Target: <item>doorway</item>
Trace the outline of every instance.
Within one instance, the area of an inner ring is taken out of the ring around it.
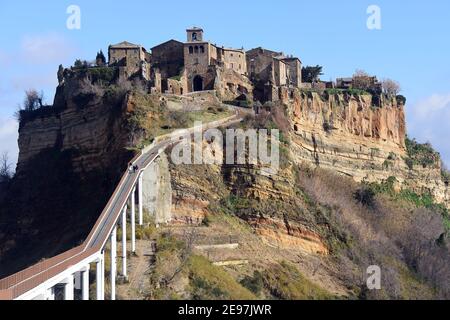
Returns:
[[[203,89],[203,80],[201,76],[198,75],[194,77],[193,82],[193,90],[194,92],[198,91],[202,91]]]

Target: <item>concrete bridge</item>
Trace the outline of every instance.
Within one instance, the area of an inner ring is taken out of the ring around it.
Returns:
[[[0,300],[55,300],[56,291],[62,291],[64,300],[74,300],[75,289],[81,291],[82,301],[91,299],[89,292],[89,269],[92,264],[96,265],[96,272],[95,277],[96,287],[95,300],[105,300],[105,251],[109,241],[110,259],[110,300],[116,300],[116,280],[119,274],[117,264],[117,228],[120,224],[122,230],[121,243],[122,262],[119,270],[121,276],[127,277],[127,251],[135,252],[136,224],[143,225],[143,186],[142,179],[144,171],[163,153],[168,146],[175,144],[174,135],[170,134],[156,138],[154,143],[140,152],[131,162],[131,167],[137,166],[138,170],[131,170],[127,168],[115,190],[88,236],[81,245],[49,259],[45,260],[17,273],[0,280]],[[236,109],[236,114],[230,117],[207,124],[203,129],[225,126],[242,120],[241,112]],[[130,215],[131,243],[127,245],[127,219],[128,205]],[[192,134],[195,128],[192,128],[188,130]]]

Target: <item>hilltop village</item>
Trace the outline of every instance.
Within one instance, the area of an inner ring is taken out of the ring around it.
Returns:
[[[80,62],[74,66],[92,68],[109,67],[118,69],[119,79],[129,79],[139,78],[146,81],[150,93],[157,93],[183,95],[193,92],[200,91],[214,90],[221,99],[229,101],[233,100],[266,102],[280,100],[282,95],[292,95],[294,89],[328,89],[332,88],[347,89],[355,86],[355,78],[341,78],[334,82],[323,82],[317,77],[309,77],[302,74],[302,61],[297,57],[259,47],[246,51],[242,48],[238,49],[219,46],[204,39],[204,31],[200,28],[194,27],[186,30],[187,37],[185,43],[173,39],[155,46],[148,52],[143,46],[125,41],[114,45],[110,45],[108,49],[108,62],[102,53],[98,55],[95,63]],[[364,79],[374,91],[381,91],[381,85],[374,76]],[[65,80],[63,74],[59,75],[60,83]]]

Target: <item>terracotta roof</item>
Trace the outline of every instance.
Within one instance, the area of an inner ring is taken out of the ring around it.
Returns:
[[[150,49],[152,49],[165,45],[172,42],[178,43],[182,45],[183,45],[183,42],[177,41],[179,40],[172,39],[167,41],[166,41],[155,46]]]
[[[205,31],[201,28],[197,27],[194,27],[186,29],[186,31]]]
[[[142,48],[140,47],[142,46],[138,45],[125,41],[119,43],[117,44],[108,46],[111,48]]]

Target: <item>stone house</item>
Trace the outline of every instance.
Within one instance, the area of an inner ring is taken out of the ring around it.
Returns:
[[[128,78],[138,74],[141,75],[144,79],[149,80],[150,78],[150,56],[145,49],[145,48],[140,45],[133,44],[129,42],[125,41],[114,45],[110,45],[108,48],[108,56],[109,66],[115,66],[119,67],[120,76]]]
[[[246,55],[244,49],[233,49],[220,47],[203,40],[203,30],[199,28],[186,29],[187,35],[187,42],[184,43],[184,59],[186,80],[187,92],[191,92],[205,90],[215,90],[226,91],[230,87],[228,81],[224,78],[229,78],[234,76],[241,77],[246,77],[247,72],[246,59]],[[236,86],[248,87],[248,83],[247,79],[242,79],[242,82]],[[219,74],[222,75],[219,79]],[[250,88],[245,89],[250,91]]]
[[[182,94],[186,92],[183,85],[174,83],[174,80],[181,80],[184,70],[184,45],[182,42],[172,39],[156,46],[151,49],[151,58],[152,78],[156,86],[160,92],[172,91],[170,93]],[[175,86],[180,88],[177,90],[170,90]],[[158,80],[160,77],[160,85]]]
[[[252,100],[255,89],[263,93],[257,96],[258,100],[263,101],[275,99],[279,94],[279,87],[299,88],[301,84],[301,61],[297,58],[291,56],[287,57],[280,52],[276,52],[260,48],[253,49],[247,52],[243,49],[225,48],[204,40],[204,31],[200,28],[194,27],[186,30],[186,42],[181,42],[173,39],[153,47],[150,54],[141,46],[126,42],[109,46],[109,65],[119,67],[121,76],[128,78],[139,74],[149,82],[152,92],[175,94],[181,95],[196,91],[215,90],[220,97],[227,100],[233,100],[238,97],[245,100]]]
[[[250,50],[246,52],[247,58],[248,73],[251,81],[255,84],[255,96],[259,101],[276,100],[280,87],[286,86],[292,88],[299,88],[302,86],[301,79],[301,72],[302,64],[299,58],[291,56],[287,57],[281,52],[277,52],[259,47]]]

